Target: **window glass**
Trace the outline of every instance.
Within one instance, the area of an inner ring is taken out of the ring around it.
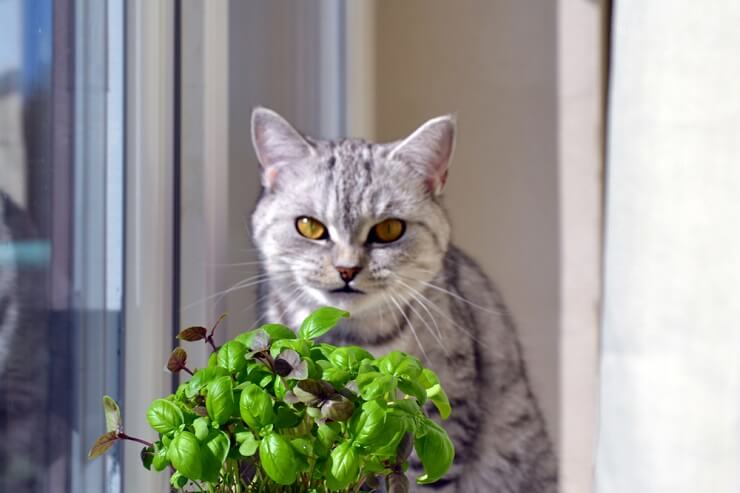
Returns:
[[[0,492],[94,492],[119,490],[120,461],[116,453],[95,462],[86,461],[87,450],[104,427],[100,398],[107,392],[120,400],[121,275],[123,259],[119,248],[106,248],[107,243],[121,244],[122,224],[122,85],[123,49],[107,51],[112,46],[121,48],[123,18],[119,2],[89,2],[70,0],[0,0]]]

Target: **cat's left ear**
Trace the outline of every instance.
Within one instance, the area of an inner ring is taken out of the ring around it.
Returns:
[[[429,120],[391,150],[388,156],[389,160],[396,159],[406,162],[415,167],[426,177],[427,184],[431,192],[436,195],[441,193],[446,182],[450,161],[454,150],[456,127],[456,120],[454,115],[446,115]]]
[[[264,107],[255,107],[252,113],[251,126],[253,145],[258,159],[263,169],[263,185],[269,189],[274,185],[281,167],[301,161],[315,154],[315,149],[290,123],[277,113]]]

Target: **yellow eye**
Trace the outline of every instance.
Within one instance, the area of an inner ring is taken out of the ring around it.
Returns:
[[[393,242],[399,239],[404,234],[406,226],[402,220],[396,219],[388,219],[375,225],[371,230],[368,238],[368,242],[387,243]]]
[[[303,216],[296,219],[296,229],[304,237],[315,240],[324,239],[328,238],[328,233],[326,228],[322,223],[312,217]]]

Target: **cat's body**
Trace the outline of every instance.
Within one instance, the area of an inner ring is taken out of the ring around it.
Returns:
[[[48,344],[45,327],[46,298],[44,288],[43,273],[40,269],[19,264],[17,256],[19,246],[24,242],[35,239],[36,235],[27,213],[0,191],[0,438],[0,491],[11,491],[19,493],[38,491],[49,451],[45,449],[46,407]]]
[[[359,344],[378,355],[397,349],[413,354],[438,373],[454,407],[451,418],[443,423],[456,447],[455,463],[445,479],[429,487],[442,491],[512,493],[554,493],[557,489],[557,465],[545,425],[527,379],[517,334],[499,294],[476,264],[450,243],[450,226],[440,200],[454,139],[454,121],[444,117],[430,121],[401,143],[375,144],[352,138],[336,142],[307,140],[270,110],[258,109],[253,116],[253,139],[263,170],[264,191],[253,217],[254,240],[262,254],[267,281],[262,286],[261,311],[265,319],[296,327],[311,310],[322,305],[334,305],[352,312],[351,319],[332,332],[332,342]],[[403,225],[400,236],[391,227],[392,241],[380,241],[375,228],[397,220]],[[314,228],[301,232],[296,222],[310,217]],[[412,475],[419,474],[419,464],[412,461]]]

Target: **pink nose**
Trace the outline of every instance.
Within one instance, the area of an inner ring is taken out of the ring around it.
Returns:
[[[355,278],[362,268],[358,266],[353,267],[335,267],[339,274],[341,278],[345,283],[349,283]]]

